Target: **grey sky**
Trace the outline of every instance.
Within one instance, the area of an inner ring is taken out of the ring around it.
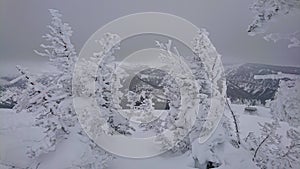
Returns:
[[[74,32],[72,40],[78,53],[86,40],[98,29],[105,24],[124,15],[140,12],[149,12],[149,11],[170,13],[184,18],[190,21],[197,26],[206,28],[210,33],[210,38],[223,58],[223,63],[235,63],[252,62],[281,65],[300,65],[300,48],[287,48],[288,41],[282,41],[275,43],[267,42],[262,39],[261,35],[253,37],[247,35],[246,28],[252,20],[253,15],[249,9],[250,5],[253,0],[229,0],[225,1],[215,0],[188,0],[190,1],[158,0],[145,1],[137,0],[121,0],[117,1],[113,0],[108,1],[100,0],[89,1],[75,0],[67,0],[63,1],[59,0],[44,1],[34,0],[19,1],[13,0],[0,0],[0,75],[13,73],[15,63],[37,69],[44,69],[46,58],[42,58],[33,53],[33,49],[39,49],[39,45],[43,42],[42,35],[48,31],[46,27],[50,21],[50,16],[47,9],[51,8],[58,9],[63,15],[63,20],[71,25]],[[297,11],[287,17],[282,17],[275,22],[270,24],[269,32],[280,32],[285,33],[300,30],[300,11]]]

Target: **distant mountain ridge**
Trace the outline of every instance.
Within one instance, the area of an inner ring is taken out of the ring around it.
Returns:
[[[269,99],[273,99],[277,89],[279,85],[279,80],[268,79],[262,80],[258,80],[254,79],[254,75],[276,74],[280,72],[288,74],[293,74],[300,75],[300,67],[282,66],[268,65],[264,64],[250,63],[229,66],[225,66],[225,71],[227,83],[227,96],[233,100],[240,99],[254,100],[259,100],[264,103]]]
[[[288,74],[293,74],[300,75],[300,67],[282,66],[278,66],[262,64],[252,63],[245,63],[247,64],[234,65],[230,65],[224,66],[227,83],[227,96],[232,100],[259,100],[263,103],[269,99],[273,99],[277,89],[279,85],[279,80],[266,79],[264,80],[258,80],[254,79],[254,75],[276,74],[280,72]],[[25,86],[25,81],[21,80],[14,84],[9,84],[9,81],[16,77],[0,77],[0,94],[7,88],[11,87],[15,87],[24,88]],[[144,67],[137,69],[132,67],[127,69],[128,73],[131,74],[131,78],[140,71],[147,69]],[[0,102],[0,108],[9,108],[13,106],[9,104]],[[131,80],[135,81],[138,79],[133,79]],[[46,80],[46,78],[42,80]]]

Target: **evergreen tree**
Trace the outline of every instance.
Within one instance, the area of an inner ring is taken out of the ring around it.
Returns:
[[[25,69],[18,67],[17,68],[22,78],[27,80],[27,86],[17,100],[17,105],[14,107],[18,112],[23,111],[35,116],[35,126],[42,128],[43,132],[43,140],[35,141],[28,148],[28,156],[32,158],[32,165],[27,168],[36,168],[43,165],[43,159],[45,156],[49,156],[64,147],[59,146],[70,140],[75,140],[79,142],[83,148],[78,152],[74,152],[85,156],[82,158],[74,159],[73,163],[59,164],[50,164],[56,167],[53,168],[78,168],[96,169],[105,168],[105,162],[111,157],[97,146],[85,133],[82,129],[79,123],[72,104],[72,76],[74,65],[77,59],[77,56],[73,45],[70,39],[72,35],[72,31],[70,26],[61,20],[61,15],[57,10],[49,9],[52,18],[51,23],[48,27],[50,32],[43,37],[48,43],[47,45],[43,44],[40,46],[45,50],[42,52],[35,51],[38,54],[49,58],[49,62],[56,68],[51,78],[49,78],[43,83],[40,82],[40,77],[32,75]]]

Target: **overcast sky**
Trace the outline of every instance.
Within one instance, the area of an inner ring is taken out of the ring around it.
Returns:
[[[100,0],[89,1],[75,0],[53,0],[49,1],[31,0],[22,1],[12,0],[0,0],[0,75],[14,73],[14,65],[19,64],[38,70],[43,69],[47,66],[45,63],[46,59],[36,55],[32,50],[37,49],[44,40],[40,37],[48,31],[46,27],[50,21],[49,8],[58,9],[63,15],[63,20],[72,26],[74,33],[72,39],[78,53],[87,39],[97,30],[102,26],[107,23],[122,16],[139,12],[159,12],[170,13],[185,18],[200,28],[204,26],[210,33],[210,38],[220,54],[222,55],[224,63],[240,63],[251,62],[280,65],[287,65],[300,66],[300,48],[287,48],[288,41],[282,41],[275,43],[267,42],[263,40],[261,35],[253,37],[247,35],[246,29],[253,17],[253,13],[249,10],[250,5],[253,0],[228,0],[224,1],[216,0],[191,0],[187,1],[183,0],[178,1],[172,0],[121,0],[117,1],[113,0],[108,1]],[[275,22],[270,24],[268,31],[284,33],[293,32],[300,29],[300,11],[297,11],[286,17],[281,17]]]

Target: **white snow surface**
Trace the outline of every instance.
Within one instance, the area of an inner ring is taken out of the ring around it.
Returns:
[[[0,109],[0,138],[1,142],[0,147],[0,168],[5,169],[9,167],[5,166],[12,164],[19,167],[28,166],[32,161],[26,155],[26,147],[30,142],[40,140],[41,133],[42,131],[37,127],[32,126],[34,119],[29,114],[23,113],[16,113],[12,110],[8,109]],[[120,157],[117,157],[108,164],[108,169],[189,169],[193,169],[193,160],[190,153],[186,153],[179,156],[173,156],[166,154],[151,158],[145,159],[132,159]],[[55,151],[43,157],[44,164],[39,167],[45,169],[56,168],[54,164],[66,163],[66,164],[75,162],[79,158],[84,158],[84,154],[81,154],[85,148],[81,142],[73,137],[60,144],[64,148],[59,148],[59,151]],[[252,161],[252,155],[242,147],[238,149],[234,147],[227,142],[223,144],[218,145],[217,151],[222,158],[220,169],[233,169],[238,168],[249,169],[253,169],[257,168]],[[244,111],[245,105],[232,104],[232,110],[238,114],[239,124],[241,131],[241,138],[245,138],[249,132],[260,132],[258,122],[262,123],[271,121],[270,109],[263,107],[257,107],[257,113],[253,114],[248,114]],[[207,155],[208,150],[204,148],[205,146],[199,144],[197,147],[197,156],[202,157]],[[220,129],[220,125],[210,139],[221,139],[224,135]],[[281,129],[278,131],[283,133],[290,128],[286,123],[281,123]],[[229,117],[230,113],[227,109],[224,115]]]
[[[32,126],[34,118],[25,113],[16,113],[10,109],[0,109],[0,162],[6,164],[13,164],[19,167],[28,165],[32,161],[27,157],[26,152],[27,151],[26,147],[30,145],[31,142],[37,141],[41,140],[42,130],[39,128]]]

